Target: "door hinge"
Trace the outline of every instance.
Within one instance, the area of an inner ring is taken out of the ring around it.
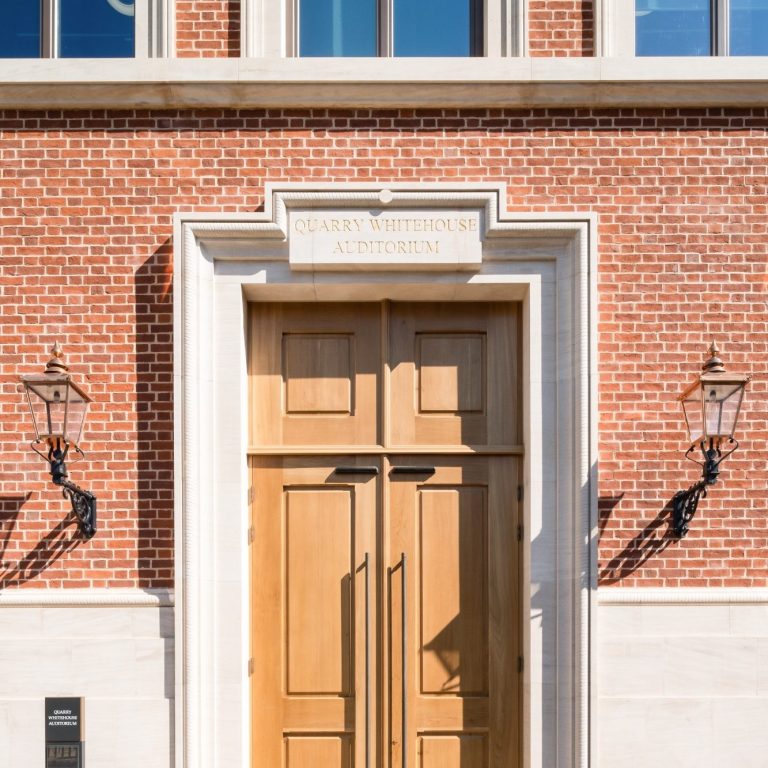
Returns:
[[[249,504],[252,504],[254,499],[254,490],[253,486],[250,486],[248,492],[248,500]]]
[[[523,540],[523,535],[524,531],[523,526],[522,524],[518,524],[517,529],[517,538],[518,542],[522,542]]]
[[[518,484],[517,489],[517,498],[518,502],[522,501],[524,495],[523,486]]]
[[[252,677],[254,670],[254,662],[253,658],[249,658],[248,663],[248,675]]]
[[[248,532],[247,536],[248,540],[248,544],[249,544],[253,543],[255,536],[255,534],[253,526],[248,527]]]
[[[522,673],[524,670],[524,661],[523,656],[518,656],[518,673]]]

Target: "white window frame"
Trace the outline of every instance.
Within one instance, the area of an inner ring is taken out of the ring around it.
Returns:
[[[635,0],[602,0],[600,17],[603,35],[603,51],[606,56],[635,57]],[[712,11],[712,57],[729,56],[729,29],[731,0],[710,0]]]
[[[176,0],[135,0],[135,47],[134,58],[138,59],[167,57],[173,54],[174,7]],[[59,14],[60,0],[41,0],[41,58],[60,58]]]
[[[296,57],[298,53],[298,10],[299,0],[242,0],[241,47],[242,55],[249,58],[258,57],[275,58]],[[482,26],[483,48],[482,58],[525,56],[527,52],[526,0],[481,0],[483,12]],[[391,51],[391,0],[382,0],[383,6],[380,28],[380,48],[384,51]]]

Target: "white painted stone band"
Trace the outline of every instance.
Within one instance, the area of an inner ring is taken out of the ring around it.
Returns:
[[[651,605],[724,604],[768,604],[768,589],[760,588],[609,588],[598,590],[597,600],[600,605]]]
[[[54,607],[117,607],[121,606],[134,607],[174,607],[174,591],[169,589],[89,589],[85,590],[75,589],[19,589],[0,592],[0,607],[29,607],[33,606]]]

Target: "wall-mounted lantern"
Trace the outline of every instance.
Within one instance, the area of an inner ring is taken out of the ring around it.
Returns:
[[[690,522],[695,514],[700,498],[707,495],[707,487],[716,483],[720,472],[719,464],[739,447],[735,434],[745,389],[751,377],[728,374],[714,342],[709,349],[709,357],[702,367],[702,374],[678,397],[682,404],[689,436],[690,446],[684,456],[702,466],[702,479],[685,491],[678,492],[673,499],[673,525],[675,533],[681,538],[687,534]],[[699,449],[704,460],[699,461],[691,455]]]
[[[85,457],[79,446],[88,407],[91,400],[81,387],[73,381],[62,358],[62,350],[57,342],[51,350],[53,357],[49,360],[43,373],[21,376],[20,380],[24,385],[34,427],[35,439],[31,446],[49,465],[53,483],[61,487],[64,496],[69,498],[81,532],[86,539],[90,539],[96,533],[96,497],[69,480],[65,462],[70,452],[81,459]]]

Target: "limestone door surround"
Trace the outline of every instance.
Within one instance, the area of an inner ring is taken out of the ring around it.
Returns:
[[[174,232],[174,345],[176,581],[176,766],[187,768],[244,768],[249,765],[249,594],[247,433],[246,306],[249,301],[505,300],[522,301],[524,366],[524,765],[533,768],[555,765],[588,768],[594,711],[593,606],[596,593],[597,448],[596,331],[596,216],[590,213],[556,215],[507,213],[502,184],[268,184],[263,212],[248,214],[177,213]],[[316,258],[305,240],[298,245],[297,217],[313,218],[315,228],[332,221],[395,221],[409,220],[406,234],[393,223],[382,237],[354,234],[357,223],[328,225],[321,246],[325,257]],[[376,254],[361,253],[360,241],[413,242],[439,239],[436,253],[417,245],[374,246]],[[431,238],[437,219],[464,223],[447,225],[451,231]],[[334,248],[345,257],[334,262]]]

